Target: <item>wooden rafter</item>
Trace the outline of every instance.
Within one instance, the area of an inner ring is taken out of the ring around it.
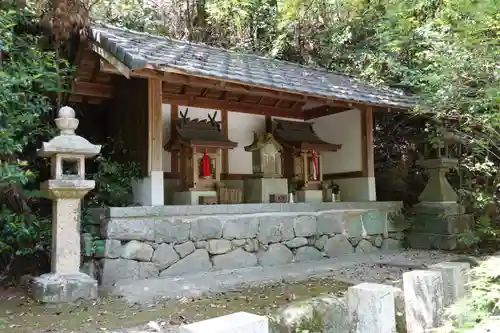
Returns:
[[[323,105],[324,106],[321,106],[306,110],[304,110],[304,118],[305,120],[309,120],[318,118],[333,114],[344,112],[349,110],[353,108],[345,107],[335,107]]]
[[[294,118],[297,119],[302,119],[303,115],[301,109],[286,109],[248,103],[227,101],[228,100],[221,100],[206,98],[198,96],[189,96],[169,93],[163,92],[163,99],[165,103],[170,103],[180,105],[195,107],[215,109],[221,109],[230,110],[236,112],[250,113],[254,114],[265,115],[269,114],[274,116]]]

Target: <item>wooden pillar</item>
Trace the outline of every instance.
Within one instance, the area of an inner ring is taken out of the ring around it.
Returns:
[[[155,78],[148,78],[148,175],[147,196],[149,197],[150,205],[164,205],[164,178],[162,160],[163,162],[163,123],[162,100],[162,80]]]
[[[357,185],[365,189],[363,191],[364,194],[362,200],[376,201],[376,190],[374,170],[374,156],[373,133],[373,109],[368,106],[365,110],[361,111],[362,147],[362,176],[361,183]]]
[[[179,116],[178,105],[171,104],[170,121],[170,136],[174,132],[174,128],[176,120],[180,117]],[[179,157],[177,153],[172,152],[171,155],[171,173],[176,176],[178,176],[180,171],[179,168]]]
[[[372,107],[367,107],[364,112],[361,110],[362,117],[361,121],[362,133],[362,159],[363,167],[362,171],[363,177],[374,177],[374,157],[373,134],[373,112]]]
[[[229,150],[227,149],[223,149],[222,152],[222,174],[229,174]],[[223,128],[222,128],[224,136],[228,137],[229,133],[228,128],[228,111],[226,110],[221,110],[221,119]]]

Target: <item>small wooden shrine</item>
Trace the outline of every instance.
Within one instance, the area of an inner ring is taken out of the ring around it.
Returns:
[[[169,140],[165,147],[165,149],[173,154],[177,154],[179,163],[179,172],[180,186],[179,191],[214,191],[216,184],[220,181],[220,177],[222,168],[222,150],[235,148],[237,144],[229,140],[223,133],[221,127],[221,123],[216,121],[217,112],[207,120],[191,119],[187,117],[188,109],[185,113],[181,113],[181,118],[176,120]]]
[[[321,152],[330,151],[336,151],[340,149],[341,145],[328,143],[320,139],[316,134],[311,123],[282,120],[274,120],[273,129],[274,138],[283,146],[283,155],[284,175],[288,180],[297,184],[299,190],[322,190],[323,172],[321,165]]]
[[[254,141],[249,145],[245,147],[245,151],[252,153],[252,168],[254,177],[269,178],[279,178],[283,177],[282,168],[282,154],[283,148],[281,144],[275,140],[272,133],[266,133],[260,134],[254,133]]]

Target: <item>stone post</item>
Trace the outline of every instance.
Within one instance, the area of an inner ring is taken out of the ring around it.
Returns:
[[[411,232],[409,236],[409,243],[412,248],[427,249],[434,249],[455,250],[459,245],[459,234],[463,233],[472,227],[474,221],[472,215],[466,214],[464,208],[458,202],[458,195],[449,183],[446,177],[447,172],[458,165],[458,160],[451,158],[440,156],[432,159],[425,159],[417,162],[418,165],[428,170],[430,176],[427,185],[419,198],[420,203],[413,207],[413,214],[414,214]]]
[[[407,332],[410,333],[430,333],[440,326],[441,322],[441,318],[444,308],[444,301],[443,280],[441,272],[428,270],[429,271],[418,270],[410,272],[403,273],[403,283]]]
[[[79,299],[97,299],[97,281],[87,275],[80,272],[80,220],[81,198],[96,186],[94,180],[85,180],[85,159],[96,155],[101,151],[101,146],[92,144],[82,137],[75,134],[79,122],[73,109],[69,107],[62,107],[59,111],[59,116],[55,120],[56,125],[60,131],[60,134],[48,142],[44,142],[38,156],[51,158],[51,178],[42,185],[53,201],[52,242],[51,273],[42,275],[34,280],[32,291],[34,299],[46,303],[58,303],[73,302]]]
[[[396,333],[396,311],[395,304],[396,288],[390,286],[372,283],[362,283],[348,288],[347,297],[349,315],[349,319],[353,327],[353,332],[358,333]]]

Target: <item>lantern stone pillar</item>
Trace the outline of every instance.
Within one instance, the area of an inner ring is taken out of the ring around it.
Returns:
[[[55,122],[61,133],[48,142],[43,143],[42,147],[38,152],[39,156],[51,158],[51,178],[41,186],[47,191],[53,203],[52,240],[51,273],[45,274],[35,278],[32,289],[32,295],[35,300],[45,303],[60,303],[73,302],[79,299],[89,300],[97,298],[97,281],[89,276],[80,272],[81,251],[80,242],[80,231],[81,199],[96,186],[94,180],[85,180],[85,159],[97,155],[101,149],[101,145],[93,145],[84,138],[75,134],[79,122],[73,109],[69,107],[62,107]]]
[[[465,213],[464,207],[458,203],[458,195],[449,183],[446,177],[447,172],[458,165],[459,160],[438,154],[438,156],[428,159],[423,159],[417,162],[417,165],[427,169],[429,174],[428,183],[419,198],[420,202],[413,207],[412,228],[409,238],[409,243],[412,248],[425,249],[435,249],[452,250],[460,248],[459,235],[470,229],[473,224],[473,216]]]

